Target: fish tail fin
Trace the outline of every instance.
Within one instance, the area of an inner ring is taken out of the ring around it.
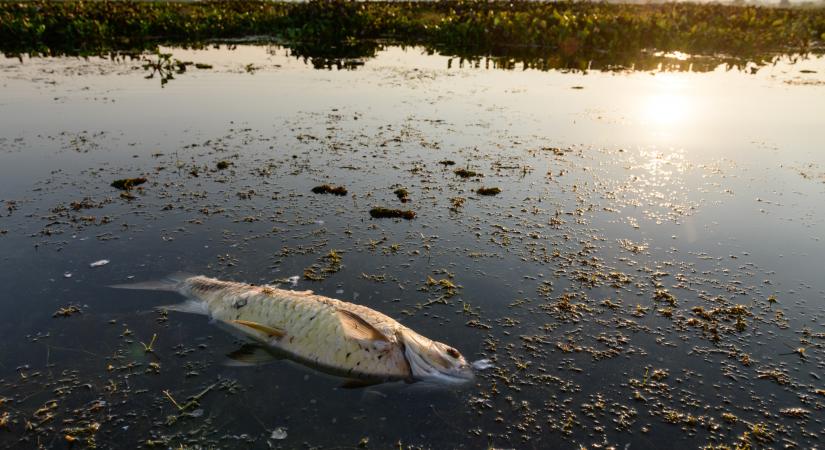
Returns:
[[[164,310],[185,313],[210,316],[209,306],[204,301],[193,299],[187,299],[180,303],[157,306],[153,309],[160,311]]]
[[[174,273],[160,280],[121,284],[109,285],[110,288],[120,289],[141,290],[165,291],[174,292],[180,292],[180,287],[185,280],[191,277],[191,275],[180,273]]]
[[[187,297],[184,301],[180,303],[158,306],[153,309],[157,310],[163,310],[205,315],[210,315],[208,305],[203,301],[199,299],[190,297],[190,294],[186,288],[186,280],[194,276],[186,273],[174,273],[160,280],[123,284],[109,285],[110,288],[120,289],[157,291],[174,292],[181,294]]]

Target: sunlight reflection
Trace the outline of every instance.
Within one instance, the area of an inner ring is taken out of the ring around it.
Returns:
[[[689,95],[687,83],[681,76],[674,74],[659,74],[653,86],[653,91],[642,104],[641,118],[644,123],[654,126],[656,131],[666,131],[676,125],[680,125],[690,120],[695,112],[693,103]]]

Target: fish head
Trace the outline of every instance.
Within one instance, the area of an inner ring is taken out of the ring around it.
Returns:
[[[448,345],[427,338],[407,329],[400,333],[400,339],[404,346],[404,353],[410,368],[412,379],[440,382],[454,384],[464,383],[474,379],[473,368],[459,351]]]

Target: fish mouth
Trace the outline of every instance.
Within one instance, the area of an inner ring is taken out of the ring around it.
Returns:
[[[404,354],[409,365],[412,378],[419,381],[433,381],[446,384],[462,384],[474,380],[474,373],[472,367],[461,357],[454,359],[444,354],[438,346],[443,345],[422,337],[414,336],[405,333],[404,346]]]

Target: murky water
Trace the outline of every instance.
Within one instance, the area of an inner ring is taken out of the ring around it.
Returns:
[[[695,447],[707,444],[814,447],[822,437],[825,400],[825,214],[825,59],[809,58],[755,69],[696,72],[576,72],[496,69],[392,47],[351,70],[321,70],[275,46],[240,46],[234,49],[170,50],[177,59],[212,65],[211,69],[189,69],[163,85],[139,60],[7,59],[0,64],[0,286],[0,429],[0,445],[62,447],[73,439],[107,448],[139,446],[271,448],[408,448]],[[153,310],[179,299],[170,293],[112,291],[107,284],[155,279],[180,271],[256,283],[280,283],[299,275],[297,287],[369,306],[428,336],[459,348],[469,359],[491,358],[496,366],[462,389],[434,389],[400,383],[361,389],[339,389],[341,381],[283,361],[255,368],[226,366],[224,357],[241,343],[202,317]],[[342,253],[343,269],[317,282],[303,278],[306,268],[322,266],[330,249]],[[369,209],[376,206],[415,210],[415,220],[370,219]],[[146,177],[148,182],[124,194],[110,185],[115,179]],[[324,183],[346,186],[348,196],[315,195],[310,189]],[[459,286],[453,294],[432,283],[443,278]],[[199,404],[180,412],[175,406],[198,394]],[[498,196],[478,196],[479,187],[500,187]],[[406,187],[411,201],[402,204],[393,191]],[[454,172],[463,168],[484,175],[464,179]]]

